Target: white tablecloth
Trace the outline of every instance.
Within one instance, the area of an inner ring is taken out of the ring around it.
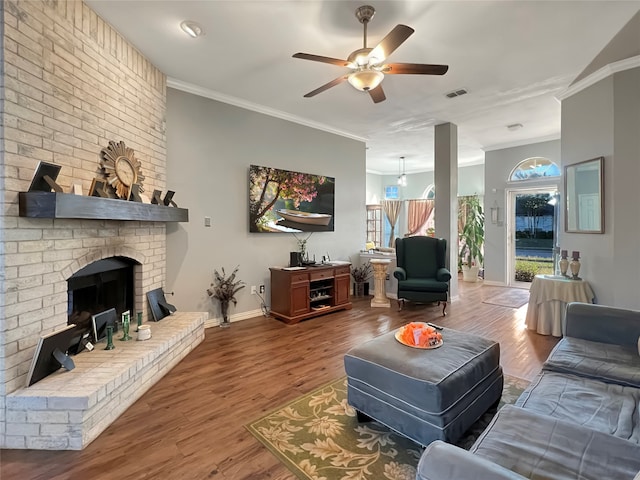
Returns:
[[[594,298],[593,292],[589,284],[584,280],[573,280],[563,277],[548,275],[536,275],[530,288],[530,297],[526,317],[526,325],[529,330],[534,330],[540,334],[561,337],[565,332],[564,321],[566,304],[570,302],[579,302],[592,303]]]

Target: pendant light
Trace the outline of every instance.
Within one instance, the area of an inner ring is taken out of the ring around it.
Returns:
[[[402,186],[406,186],[407,184],[407,178],[405,172],[405,158],[406,157],[402,156],[399,161],[399,175],[397,181],[398,185]],[[402,162],[402,172],[400,175],[400,162]]]

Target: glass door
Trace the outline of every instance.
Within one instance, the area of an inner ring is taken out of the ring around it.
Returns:
[[[558,207],[558,198],[557,187],[548,187],[508,190],[507,266],[508,280],[508,285],[528,288],[536,274],[553,274],[554,270],[557,237]]]

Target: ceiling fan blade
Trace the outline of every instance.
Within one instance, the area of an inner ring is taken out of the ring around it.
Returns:
[[[339,77],[304,95],[305,98],[309,98],[323,92],[328,89],[337,85],[347,80],[349,75],[345,75],[340,77]]]
[[[379,103],[385,100],[386,100],[386,98],[385,94],[381,85],[378,85],[377,87],[373,89],[368,91],[374,103]]]
[[[381,63],[406,40],[410,36],[414,33],[414,29],[405,25],[399,24],[369,53],[369,58],[375,58],[377,64]]]
[[[384,65],[381,71],[386,74],[414,74],[437,75],[444,75],[448,70],[448,65],[435,65],[425,64],[403,63],[393,63]]]
[[[322,56],[312,54],[302,53],[297,53],[293,55],[293,58],[296,58],[308,60],[320,62],[341,66],[346,66],[350,63],[345,60]]]

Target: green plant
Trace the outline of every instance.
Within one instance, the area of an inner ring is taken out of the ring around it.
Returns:
[[[459,249],[458,268],[461,269],[463,264],[469,267],[477,263],[480,267],[483,262],[484,224],[484,212],[478,196],[473,196],[461,197],[459,200],[459,209],[458,213],[460,222],[463,226],[459,236]]]
[[[532,282],[535,275],[542,274],[553,274],[553,266],[552,262],[541,259],[516,259],[515,272],[515,280],[523,282]]]

